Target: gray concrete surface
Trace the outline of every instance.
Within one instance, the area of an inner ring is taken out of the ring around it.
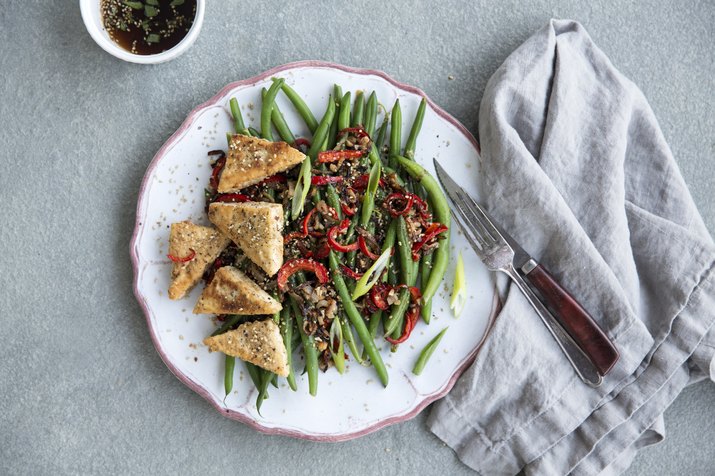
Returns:
[[[400,80],[420,87],[475,132],[476,111],[486,80],[510,52],[551,17],[579,19],[618,68],[638,83],[648,97],[710,230],[715,232],[713,76],[715,5],[707,1],[613,2],[607,0],[386,2],[359,0],[348,2],[319,1],[209,2],[203,32],[187,55],[155,68],[122,63],[98,49],[84,29],[76,1],[0,1],[0,201],[4,211],[0,234],[0,474],[126,473],[179,474],[470,474],[449,449],[426,430],[424,415],[355,441],[332,446],[263,435],[222,417],[169,373],[152,346],[140,308],[134,300],[128,250],[139,184],[150,158],[190,110],[231,81],[253,75],[278,64],[301,59],[320,59],[383,70]],[[640,454],[628,474],[712,474],[715,457],[715,385],[707,382],[687,389],[666,414],[667,441]]]

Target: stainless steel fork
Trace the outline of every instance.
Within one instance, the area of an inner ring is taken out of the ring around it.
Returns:
[[[478,203],[460,189],[449,194],[458,212],[455,216],[456,220],[460,223],[467,239],[488,268],[493,271],[500,271],[508,275],[524,295],[548,329],[581,380],[589,386],[598,387],[602,381],[602,377],[590,359],[535,294],[516,270],[513,265],[514,251],[504,238]]]

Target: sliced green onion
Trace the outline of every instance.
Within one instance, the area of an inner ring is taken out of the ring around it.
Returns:
[[[386,267],[390,259],[393,247],[391,247],[386,249],[357,282],[353,293],[352,294],[352,300],[354,301],[368,292],[378,281],[382,272]]]
[[[332,359],[339,374],[343,374],[345,369],[345,359],[343,337],[342,331],[339,319],[337,318],[332,321],[329,336],[329,347]],[[334,351],[336,339],[338,343],[338,348]]]
[[[306,157],[301,166],[292,201],[291,213],[294,220],[298,218],[301,214],[303,212],[305,201],[308,195],[311,183],[311,161],[309,157]]]
[[[460,316],[465,306],[467,298],[466,292],[466,284],[464,266],[461,252],[460,252],[456,263],[455,274],[450,302],[450,306],[456,318]]]
[[[426,365],[428,361],[435,351],[439,344],[443,336],[449,327],[445,327],[442,331],[433,338],[424,348],[421,352],[417,361],[416,362],[412,372],[416,375],[420,375]]]

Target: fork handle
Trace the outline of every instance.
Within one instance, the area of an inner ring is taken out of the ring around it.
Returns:
[[[602,382],[602,376],[598,371],[594,364],[591,360],[578,345],[571,336],[542,302],[520,274],[509,264],[507,267],[499,269],[508,275],[527,299],[551,334],[576,373],[583,382],[592,387],[598,387]]]
[[[524,276],[529,283],[541,296],[544,303],[556,318],[590,358],[601,375],[606,375],[619,359],[619,352],[611,341],[590,315],[566,289],[562,287],[542,265],[539,264]]]

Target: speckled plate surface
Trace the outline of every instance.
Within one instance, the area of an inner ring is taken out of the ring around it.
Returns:
[[[452,236],[453,257],[462,250],[468,284],[468,301],[464,314],[456,320],[450,312],[448,302],[452,283],[454,259],[450,265],[443,287],[435,298],[432,323],[428,326],[420,322],[409,341],[392,354],[386,341],[377,340],[390,374],[390,385],[383,389],[372,368],[349,362],[343,377],[333,369],[320,374],[318,395],[312,398],[307,392],[307,376],[299,376],[302,366],[300,354],[296,352],[298,391],[293,393],[282,378],[278,389],[270,388],[270,398],[265,402],[259,415],[254,405],[256,393],[243,365],[238,362],[233,392],[224,400],[222,354],[209,352],[201,341],[216,328],[211,316],[191,314],[201,290],[201,284],[184,300],[170,301],[167,295],[171,262],[166,258],[170,223],[187,219],[202,224],[208,224],[204,211],[204,190],[211,172],[207,151],[226,147],[225,133],[233,129],[228,104],[234,95],[241,103],[245,121],[256,127],[260,119],[260,90],[275,76],[284,78],[304,99],[318,118],[322,113],[334,83],[340,84],[344,90],[374,90],[383,104],[390,105],[399,97],[405,122],[402,128],[409,128],[423,93],[418,89],[398,83],[381,72],[357,69],[321,62],[302,62],[281,66],[250,79],[230,84],[208,101],[192,111],[182,125],[159,150],[147,170],[138,199],[136,226],[131,246],[135,275],[135,294],[145,313],[154,344],[169,369],[184,383],[205,398],[225,416],[248,424],[263,432],[324,441],[339,441],[361,436],[388,425],[414,417],[431,402],[445,395],[474,358],[492,323],[495,303],[493,280],[455,226]],[[430,101],[416,151],[417,160],[431,172],[433,156],[471,193],[478,195],[478,146],[471,134],[453,118]],[[422,375],[414,376],[411,370],[422,347],[446,325],[450,327]],[[308,131],[285,97],[280,94],[277,100],[296,136],[309,136]]]

